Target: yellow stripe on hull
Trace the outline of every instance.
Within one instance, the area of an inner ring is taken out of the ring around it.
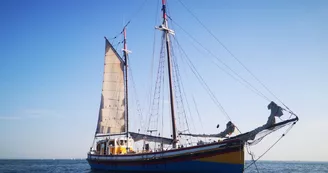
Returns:
[[[243,149],[239,151],[226,153],[220,154],[213,156],[197,159],[197,161],[208,162],[228,163],[231,164],[244,164],[244,151]]]

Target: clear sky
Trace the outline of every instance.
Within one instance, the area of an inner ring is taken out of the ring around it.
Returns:
[[[104,36],[111,38],[120,32],[125,22],[132,19],[128,29],[128,46],[132,53],[130,57],[139,98],[144,110],[148,107],[146,99],[152,53],[154,33],[154,26],[159,24],[159,11],[156,0],[148,0],[139,13],[144,0],[132,1],[74,1],[13,0],[0,2],[0,50],[1,54],[0,85],[0,158],[84,158],[92,142],[97,120],[101,89],[104,49]],[[300,121],[284,139],[263,158],[267,160],[293,160],[328,161],[327,115],[325,107],[328,102],[328,1],[279,0],[275,1],[226,1],[208,0],[202,1],[184,0],[184,2],[211,31],[263,82],[300,117]],[[250,130],[265,123],[269,112],[266,107],[268,103],[230,78],[209,61],[210,55],[198,51],[192,46],[192,42],[182,30],[173,25],[180,43],[235,123],[243,131]],[[199,41],[246,79],[264,92],[265,91],[197,22],[177,1],[173,0],[168,2],[170,16]],[[222,127],[226,123],[226,119],[201,88],[197,81],[191,75],[182,75],[186,92],[195,96],[202,119],[203,129],[197,121],[192,132],[201,132],[216,133],[216,124],[220,123]],[[253,149],[258,157],[281,133],[272,136]],[[130,115],[133,122],[137,122],[137,116]],[[132,123],[132,129],[137,129],[137,123]],[[180,62],[181,69],[189,67]],[[157,41],[161,37],[157,30]],[[266,92],[265,94],[274,99]]]

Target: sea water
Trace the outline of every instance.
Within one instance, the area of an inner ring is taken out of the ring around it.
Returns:
[[[30,173],[66,173],[99,173],[102,171],[95,171],[91,170],[86,160],[82,159],[83,160],[0,160],[0,173]],[[260,161],[253,165],[246,170],[245,169],[245,173],[256,173],[259,171],[261,173],[328,173],[328,162],[307,162],[273,161]],[[251,162],[247,161],[245,167]],[[258,169],[257,172],[256,165]]]

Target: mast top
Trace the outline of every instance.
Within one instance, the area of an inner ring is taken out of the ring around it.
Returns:
[[[124,41],[124,45],[122,50],[126,55],[133,52],[131,52],[131,51],[127,49],[126,34],[126,25],[123,29]]]
[[[175,35],[175,34],[174,30],[168,28],[167,20],[166,9],[166,0],[162,0],[162,4],[163,18],[163,23],[159,26],[154,28],[162,31],[164,31],[170,34]]]
[[[162,0],[162,6],[163,16],[164,22],[167,18],[166,17],[166,0]]]

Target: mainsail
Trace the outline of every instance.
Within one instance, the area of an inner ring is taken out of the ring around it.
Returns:
[[[98,123],[97,125],[96,134],[120,134],[126,131],[125,122],[125,105],[124,82],[124,62],[116,51],[106,38],[105,57],[104,70],[102,91],[100,108],[99,111]]]

